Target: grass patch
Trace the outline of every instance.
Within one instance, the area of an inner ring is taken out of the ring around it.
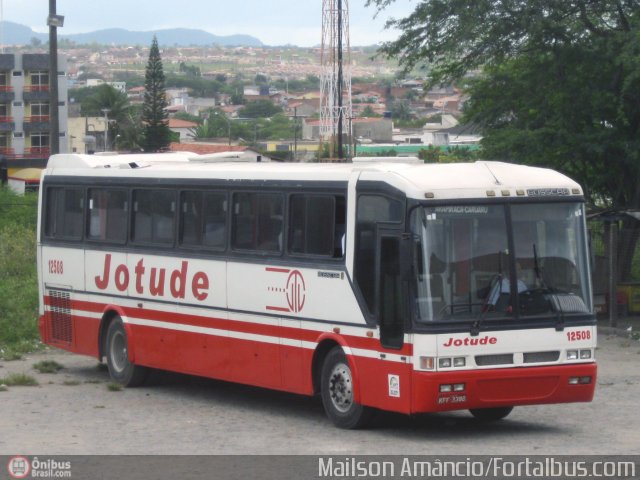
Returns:
[[[107,389],[110,391],[115,392],[120,391],[124,388],[123,387],[121,384],[113,382],[107,384]]]
[[[37,380],[33,377],[29,375],[22,373],[13,373],[0,380],[0,384],[4,384],[8,386],[37,386],[38,384]]]
[[[83,382],[86,384],[98,384],[103,382],[100,380],[94,379],[90,379]]]
[[[77,386],[81,384],[81,382],[76,380],[65,380],[63,383],[64,386]]]
[[[0,358],[5,360],[18,359],[24,354],[36,350],[39,344],[37,326],[38,304],[38,293],[36,261],[37,194],[18,196],[5,187],[0,187]]]
[[[33,368],[41,373],[46,374],[56,373],[60,370],[64,368],[64,366],[55,361],[49,360],[43,360],[33,365]]]

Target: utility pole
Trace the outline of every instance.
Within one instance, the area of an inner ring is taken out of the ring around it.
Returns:
[[[49,0],[49,14],[47,21],[49,28],[49,84],[50,106],[50,155],[60,153],[59,140],[59,110],[58,87],[57,28],[63,26],[64,21],[64,17],[56,14],[56,0]]]
[[[297,107],[294,107],[294,159],[293,157],[294,162],[297,161],[297,130],[298,126],[297,117]]]
[[[109,125],[108,114],[111,110],[108,108],[104,108],[100,110],[103,112],[104,116],[104,151],[106,152],[108,149],[108,139]]]

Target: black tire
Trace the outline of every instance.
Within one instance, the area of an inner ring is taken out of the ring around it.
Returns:
[[[354,391],[352,374],[346,357],[341,347],[334,347],[328,354],[323,364],[321,375],[321,394],[324,408],[327,415],[337,427],[347,429],[355,429],[363,427],[370,421],[374,409],[357,404],[353,399]]]
[[[502,419],[506,417],[510,414],[514,407],[498,407],[492,408],[470,409],[470,413],[477,419],[483,421],[497,421]]]
[[[122,320],[118,315],[110,323],[107,333],[105,351],[109,373],[113,380],[127,387],[133,387],[141,385],[146,381],[149,373],[149,369],[141,366],[135,365],[128,360],[128,341]]]

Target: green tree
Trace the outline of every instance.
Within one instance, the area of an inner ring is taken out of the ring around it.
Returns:
[[[96,87],[91,87],[78,90],[74,96],[77,102],[80,97],[81,109],[82,116],[103,116],[103,109],[109,109],[109,118],[119,121],[124,118],[130,106],[127,95],[107,84],[103,84]]]
[[[243,93],[242,88],[239,91],[237,88],[235,92],[231,94],[230,99],[230,103],[233,105],[241,105],[246,104],[246,100]]]
[[[130,114],[130,106],[128,98],[124,93],[107,84],[103,84],[96,87],[85,88],[80,90],[81,104],[81,115],[86,116],[104,117],[105,110],[109,121],[108,136],[106,144],[109,146],[113,146],[113,139],[117,139],[122,132],[128,128],[127,120]]]
[[[137,109],[132,108],[127,113],[124,118],[119,124],[118,134],[116,136],[116,148],[119,150],[139,151],[143,150],[144,140],[144,127],[141,120],[141,112]]]
[[[408,100],[395,100],[390,105],[390,109],[392,116],[393,120],[408,120],[413,118],[413,117]]]
[[[144,124],[144,134],[143,149],[147,152],[152,152],[161,150],[169,146],[170,140],[170,131],[168,125],[168,115],[165,109],[168,105],[165,92],[165,79],[162,62],[158,46],[157,38],[154,36],[151,47],[147,66],[145,72],[145,90],[142,117]]]
[[[254,118],[262,118],[271,117],[276,114],[282,112],[282,108],[274,104],[268,100],[255,100],[247,103],[244,107],[239,110],[239,114],[241,117]]]
[[[193,65],[189,65],[184,62],[180,62],[179,67],[179,72],[184,73],[188,76],[193,77],[200,77],[201,75],[201,71],[200,67]]]
[[[182,120],[189,121],[197,123],[202,123],[202,118],[196,115],[193,115],[186,112],[178,112],[172,117],[174,118]]]
[[[166,74],[165,84],[167,87],[180,88],[188,88],[193,96],[195,97],[216,98],[222,87],[221,83],[215,80],[210,80],[197,76],[188,75],[186,76],[181,76],[173,74]]]
[[[206,117],[197,127],[190,129],[190,135],[196,140],[201,140],[215,138],[230,138],[230,141],[246,134],[242,126],[236,122],[227,118],[225,113],[221,110],[215,109],[211,109],[204,113]]]
[[[377,114],[372,108],[369,104],[362,111],[360,116],[363,117],[373,118],[374,117],[379,117],[382,115]]]
[[[465,84],[470,97],[465,113],[467,121],[473,121],[481,127],[483,136],[482,147],[486,158],[505,159],[558,169],[582,183],[589,203],[598,208],[640,209],[640,37],[640,3],[615,0],[531,0],[524,2],[517,0],[421,0],[409,16],[387,23],[403,32],[396,41],[385,43],[381,49],[384,54],[398,57],[400,64],[406,69],[428,66],[430,83],[460,81],[471,69],[481,69],[480,75]],[[639,222],[629,221],[618,245],[618,270],[623,281],[630,277],[631,260],[640,232]],[[368,4],[383,8],[395,0],[369,0]]]

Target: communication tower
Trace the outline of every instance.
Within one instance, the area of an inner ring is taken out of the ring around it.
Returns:
[[[351,54],[350,50],[348,0],[323,0],[322,23],[320,123],[320,142],[329,144],[329,157],[342,162],[350,154],[344,151],[345,140],[350,144],[351,134],[352,109],[351,88]]]

